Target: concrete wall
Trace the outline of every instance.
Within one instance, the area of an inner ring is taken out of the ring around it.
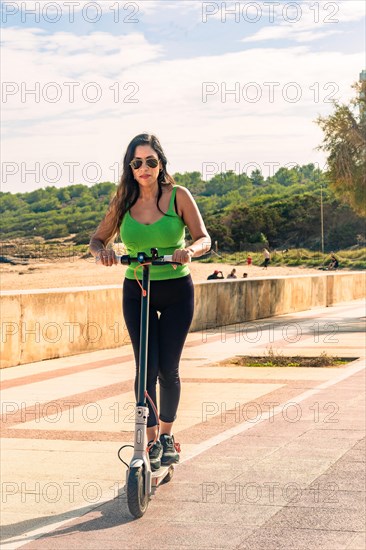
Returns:
[[[1,368],[41,360],[65,356],[83,352],[119,346],[129,341],[127,331],[124,326],[121,308],[121,286],[106,286],[56,289],[32,291],[4,292],[0,295],[1,327]]]
[[[123,318],[121,305],[122,291],[120,285],[100,287],[87,287],[13,292],[5,291],[0,295],[1,319],[1,368],[88,351],[115,347],[128,343],[129,339]],[[215,281],[207,281],[195,284],[195,313],[191,331],[206,330],[215,327],[327,306],[364,297],[366,282],[365,272],[341,272],[310,275]]]
[[[364,297],[366,293],[366,281],[365,272],[358,272],[359,277],[353,276],[357,274],[347,272],[349,273],[339,273],[327,274],[327,298],[326,305],[329,306],[342,302]]]
[[[306,276],[300,277],[296,276],[248,279],[242,280],[230,280],[206,282],[195,285],[196,291],[195,315],[191,330],[200,330],[206,325],[219,326],[269,317],[277,315],[310,309],[316,307],[326,306],[327,286],[327,277],[323,275]]]

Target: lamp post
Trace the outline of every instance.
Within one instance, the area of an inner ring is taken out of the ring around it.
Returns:
[[[362,119],[365,117],[366,113],[365,105],[366,95],[366,70],[362,70],[359,76],[359,81],[361,84],[361,88],[359,96],[360,96],[360,108],[359,106],[360,112],[360,118]]]
[[[323,193],[322,184],[321,182],[320,193],[320,207],[321,227],[321,249],[323,255],[324,253],[324,225],[323,206]]]

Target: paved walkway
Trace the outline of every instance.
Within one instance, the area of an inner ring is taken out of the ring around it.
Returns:
[[[116,457],[121,443],[132,441],[134,401],[132,390],[134,366],[130,346],[14,367],[2,371],[2,549],[48,549],[172,549],[285,549],[360,550],[365,548],[365,452],[364,303],[358,301],[327,308],[303,312],[189,335],[181,364],[182,394],[175,434],[182,447],[181,462],[171,482],[158,488],[143,519],[135,520],[129,514],[123,489],[126,468]],[[318,355],[323,351],[340,357],[355,358],[345,368],[247,368],[218,364],[229,357],[242,354],[262,354],[270,347],[288,355]]]

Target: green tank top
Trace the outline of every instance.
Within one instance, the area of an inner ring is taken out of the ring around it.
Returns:
[[[133,218],[128,210],[122,221],[120,231],[121,239],[127,249],[127,253],[135,258],[138,252],[144,252],[150,256],[151,254],[151,248],[158,248],[158,255],[171,255],[176,249],[185,248],[185,225],[183,221],[177,214],[174,209],[174,201],[177,187],[173,187],[168,209],[167,213],[154,223],[150,224],[144,224],[137,221]],[[170,265],[158,266],[150,266],[150,280],[162,280],[173,279],[183,277],[191,273],[187,264],[186,264],[174,268]],[[139,263],[134,261],[127,269],[125,275],[129,279],[135,279],[134,273],[134,269]],[[142,268],[137,270],[137,275],[140,280],[142,279]]]

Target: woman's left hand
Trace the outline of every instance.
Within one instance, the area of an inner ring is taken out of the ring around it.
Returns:
[[[173,254],[172,259],[173,263],[175,261],[181,264],[185,264],[191,262],[191,259],[193,255],[193,251],[190,249],[184,248],[186,249],[179,249],[175,250]]]

